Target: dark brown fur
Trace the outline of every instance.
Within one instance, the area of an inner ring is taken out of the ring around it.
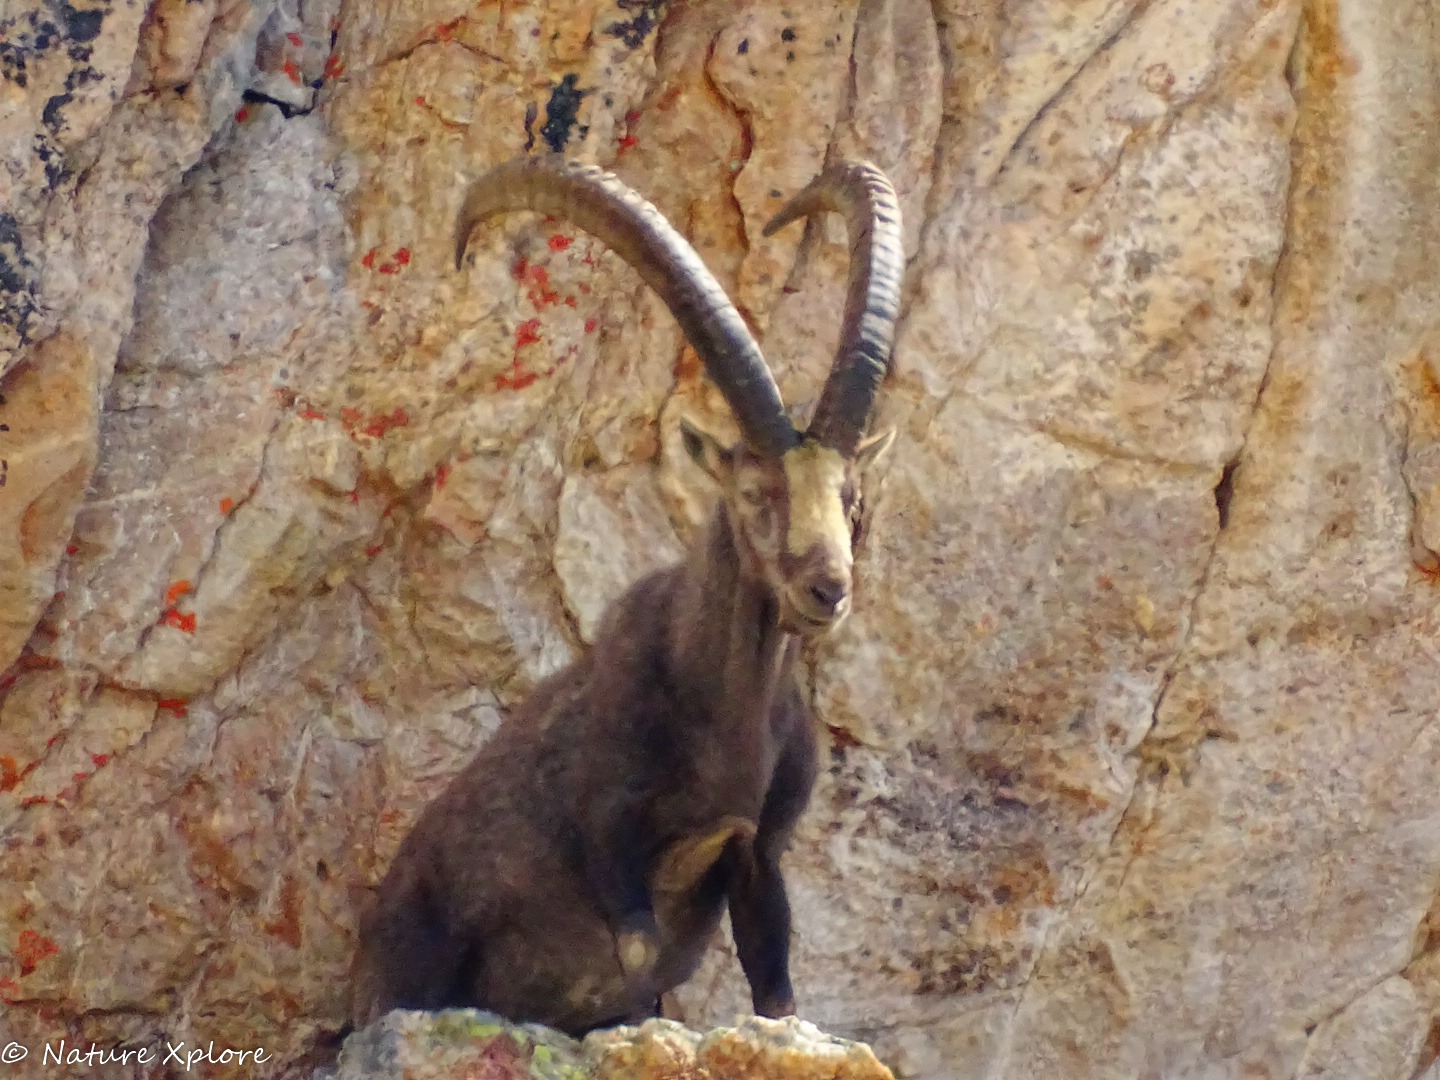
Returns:
[[[781,1016],[794,1011],[787,966],[791,917],[778,862],[814,783],[816,747],[812,723],[793,669],[799,640],[781,627],[778,600],[731,520],[740,510],[724,505],[685,563],[638,581],[608,611],[592,652],[546,680],[423,814],[402,846],[362,922],[355,974],[354,1020],[362,1026],[393,1007],[434,1008],[474,1005],[575,1033],[654,1014],[658,996],[693,974],[728,903],[735,940],[758,1013]],[[646,964],[621,963],[627,934],[654,945]]]

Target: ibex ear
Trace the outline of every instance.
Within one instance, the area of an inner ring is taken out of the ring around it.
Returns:
[[[893,444],[897,429],[892,428],[862,441],[857,448],[855,454],[855,461],[859,469],[863,472],[870,469],[884,457]]]
[[[720,444],[716,437],[690,417],[682,415],[679,422],[681,438],[685,449],[690,458],[723,487],[728,481],[731,472],[732,452]]]

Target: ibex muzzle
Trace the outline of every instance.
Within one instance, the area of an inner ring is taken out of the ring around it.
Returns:
[[[608,173],[551,156],[509,161],[476,181],[466,195],[457,226],[457,265],[476,222],[503,211],[532,210],[571,220],[621,254],[664,299],[739,421],[743,440],[729,448],[691,420],[682,421],[682,444],[722,489],[718,513],[682,563],[637,582],[607,610],[592,650],[544,682],[421,817],[402,845],[362,922],[355,966],[354,1021],[364,1025],[392,1007],[478,1006],[574,1032],[654,1014],[658,996],[692,975],[726,907],[756,1011],[773,1017],[795,1011],[788,970],[790,911],[778,863],[814,783],[817,752],[814,727],[794,667],[800,639],[831,630],[853,604],[853,547],[866,471],[890,445],[893,433],[864,438],[876,391],[888,368],[903,265],[898,208],[888,180],[868,162],[835,164],[791,201],[766,229],[829,209],[847,218],[853,260],[838,354],[808,429],[796,431],[746,324],[690,246],[649,203]]]

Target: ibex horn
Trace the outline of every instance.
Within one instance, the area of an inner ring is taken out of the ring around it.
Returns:
[[[508,211],[531,210],[566,219],[600,239],[630,264],[666,303],[731,408],[751,449],[766,457],[778,457],[801,440],[790,421],[771,372],[741,316],[692,247],[649,202],[612,175],[596,167],[568,161],[557,154],[515,158],[489,171],[471,184],[463,201],[456,228],[456,264],[460,266],[471,230],[480,220]]]
[[[877,391],[889,368],[904,265],[901,216],[894,189],[880,169],[871,163],[845,161],[829,167],[782,208],[763,229],[766,236],[797,219],[825,211],[836,211],[845,216],[849,239],[850,257],[849,283],[838,351],[806,435],[840,451],[844,457],[852,456],[868,425]]]

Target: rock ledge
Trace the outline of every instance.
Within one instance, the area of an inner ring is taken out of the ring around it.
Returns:
[[[593,1033],[581,1041],[536,1024],[517,1025],[486,1011],[467,1009],[433,1013],[397,1010],[347,1040],[335,1068],[318,1071],[314,1080],[422,1080],[459,1077],[496,1080],[893,1080],[892,1074],[867,1045],[827,1035],[811,1023],[793,1017],[778,1021],[753,1016],[733,1027],[720,1027],[701,1035],[674,1021],[659,1019]]]

